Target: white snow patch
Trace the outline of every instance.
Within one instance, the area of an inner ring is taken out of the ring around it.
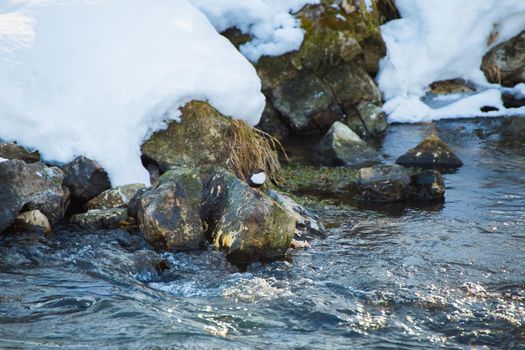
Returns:
[[[8,159],[0,157],[0,163],[4,162],[9,161]]]
[[[265,99],[260,91],[261,85],[254,68],[224,37],[220,36],[202,13],[185,0],[97,0],[93,1],[77,0],[3,0],[0,4],[0,138],[17,141],[21,144],[39,149],[45,159],[66,162],[78,155],[84,155],[100,162],[109,173],[114,186],[131,183],[149,183],[149,175],[141,165],[139,146],[148,134],[164,126],[166,120],[175,119],[180,115],[178,107],[193,99],[207,100],[223,113],[253,124],[257,123],[264,107]],[[239,18],[246,15],[238,12]]]
[[[465,102],[459,102],[434,110],[418,99],[426,94],[428,85],[436,81],[458,78],[466,79],[484,90],[495,86],[488,84],[480,68],[483,55],[493,46],[509,39],[525,29],[525,1],[507,0],[397,0],[396,4],[403,19],[391,21],[382,26],[381,31],[387,47],[388,54],[380,63],[379,86],[387,102],[383,110],[389,114],[389,121],[418,121],[448,117],[478,116],[482,115],[491,116],[495,112],[479,113],[480,104],[502,107],[491,103],[501,101],[494,89],[484,91],[477,96],[469,96]],[[501,108],[498,114],[518,114],[523,112]],[[495,40],[488,45],[491,34],[497,33]],[[482,103],[482,99],[487,97],[493,99]]]
[[[304,33],[300,26],[300,21],[292,15],[308,4],[318,4],[321,0],[189,0],[193,4],[204,12],[219,32],[235,27],[244,33],[252,36],[253,40],[241,46],[240,51],[250,60],[256,62],[262,55],[277,56],[299,49],[304,37]]]

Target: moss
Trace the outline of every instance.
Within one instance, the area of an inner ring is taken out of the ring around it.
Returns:
[[[312,196],[317,198],[340,199],[347,201],[352,201],[356,192],[357,174],[358,170],[344,167],[318,167],[298,165],[289,165],[282,168],[282,175],[283,181],[279,188],[284,191],[300,196]]]

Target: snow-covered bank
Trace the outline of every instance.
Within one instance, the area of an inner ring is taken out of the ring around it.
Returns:
[[[397,0],[396,4],[403,19],[391,21],[382,26],[382,34],[388,49],[388,56],[381,61],[381,69],[378,79],[379,86],[386,100],[385,110],[389,115],[389,121],[413,122],[436,119],[443,117],[483,115],[494,115],[493,112],[481,113],[479,107],[487,105],[501,108],[498,115],[519,113],[517,111],[505,110],[501,103],[501,98],[487,82],[480,68],[483,55],[492,47],[516,35],[525,28],[525,2],[516,0],[428,0],[424,1],[412,0]],[[465,79],[486,90],[477,96],[470,96],[467,100],[456,102],[447,107],[433,109],[419,100],[432,82],[456,78]]]
[[[223,31],[229,28],[236,27],[244,33],[252,36],[253,40],[241,46],[240,50],[250,61],[257,61],[262,55],[276,56],[299,49],[303,41],[304,33],[300,26],[299,20],[290,14],[296,12],[308,4],[317,4],[321,0],[189,0],[193,4],[204,12],[219,32]]]
[[[67,162],[79,154],[98,160],[109,172],[114,185],[137,182],[149,183],[148,175],[140,161],[140,143],[151,132],[162,127],[165,120],[178,118],[178,107],[192,99],[207,100],[223,113],[256,124],[261,114],[265,103],[259,79],[252,65],[224,38],[218,34],[205,15],[185,0],[135,0],[59,1],[37,1],[24,0],[0,2],[0,138],[11,140],[39,149],[45,159]]]

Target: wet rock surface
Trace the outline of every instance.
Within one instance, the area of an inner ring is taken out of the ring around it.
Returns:
[[[10,231],[19,232],[41,233],[43,234],[51,232],[52,228],[47,217],[43,213],[38,210],[33,210],[22,213],[18,216],[15,221],[13,225],[10,229]]]
[[[169,180],[162,181],[159,186],[146,190],[140,196],[138,202],[138,211],[137,215],[141,231],[143,232],[145,239],[158,249],[165,250],[190,250],[197,249],[204,239],[204,232],[200,214],[202,184],[196,171],[188,169],[184,171],[172,171]]]
[[[96,209],[102,209],[123,208],[127,207],[130,200],[136,195],[138,191],[145,188],[145,185],[141,184],[131,184],[129,185],[119,186],[105,191],[100,194],[86,203],[85,207],[87,210]]]
[[[226,170],[217,170],[211,177],[204,188],[202,212],[203,221],[207,224],[207,236],[215,247],[224,251],[231,262],[245,264],[260,260],[267,261],[284,257],[294,236],[296,224],[295,217],[274,201],[259,190],[253,189]]]
[[[411,179],[407,171],[404,167],[397,165],[379,165],[373,167],[363,168],[359,170],[357,179],[358,189],[357,200],[361,202],[400,202],[406,200],[409,195],[409,188]]]
[[[434,170],[426,170],[412,175],[411,179],[411,190],[410,197],[417,201],[425,202],[440,201],[444,200],[445,194],[445,186],[443,177],[438,171]]]
[[[32,164],[27,164],[20,160],[12,160],[10,161],[0,162],[0,232],[12,224],[21,211],[40,210],[49,220],[51,224],[55,224],[63,218],[66,207],[68,203],[68,193],[62,187],[64,176],[63,172],[57,167],[48,167],[44,164],[40,162]]]
[[[77,158],[73,161],[63,166],[64,178],[64,185],[68,187],[70,190],[72,200],[77,202],[84,203],[112,187],[107,173],[99,163],[83,156]]]
[[[395,163],[408,167],[414,167],[428,169],[453,169],[461,167],[463,163],[454,153],[447,144],[440,139],[437,135],[432,134],[415,147],[411,149],[397,159]]]
[[[69,221],[74,224],[75,224],[84,229],[115,229],[120,227],[124,227],[131,224],[129,220],[128,221],[127,209],[123,208],[110,208],[108,209],[92,209],[84,213],[76,214],[71,217]]]
[[[377,152],[372,148],[347,126],[339,122],[335,122],[320,142],[318,149],[319,154],[327,165],[338,165],[349,166],[364,165],[372,163],[377,159]]]

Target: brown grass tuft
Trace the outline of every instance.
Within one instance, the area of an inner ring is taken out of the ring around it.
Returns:
[[[276,183],[280,180],[281,165],[279,159],[279,151],[283,152],[287,160],[286,154],[282,145],[276,138],[260,130],[253,128],[243,121],[239,120],[233,120],[227,134],[229,145],[229,156],[227,162],[228,167],[240,178],[246,181],[250,173],[258,169],[263,169],[266,173],[269,179]]]

